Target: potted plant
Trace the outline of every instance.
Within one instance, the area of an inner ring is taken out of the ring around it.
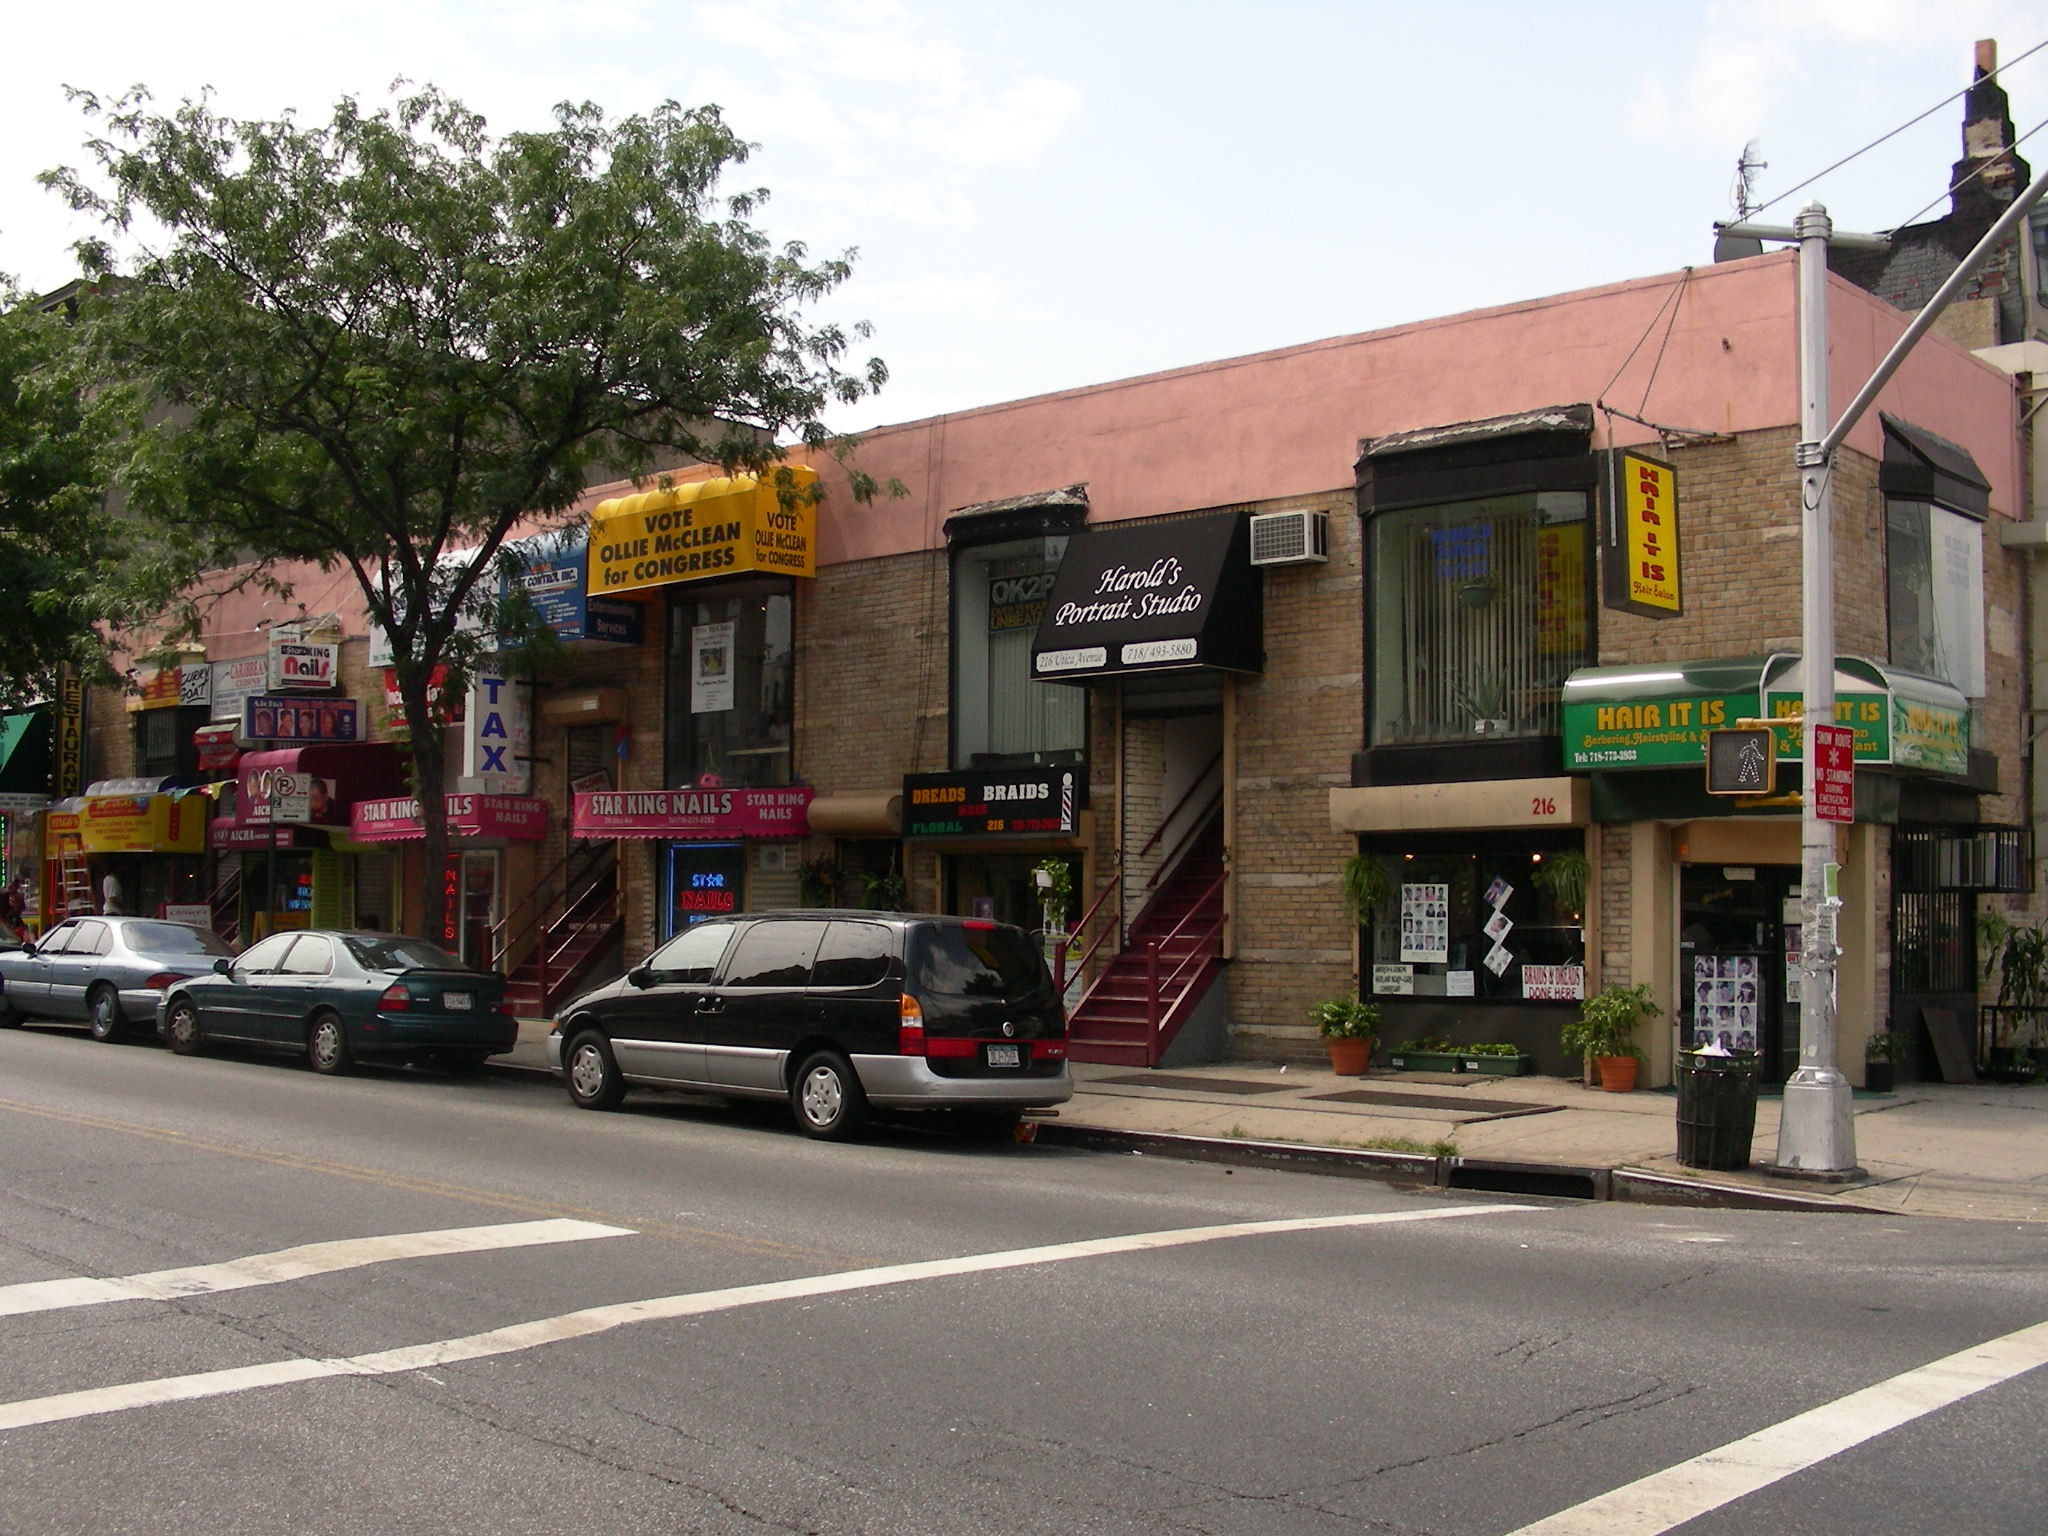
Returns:
[[[1866,1041],[1865,1062],[1866,1090],[1879,1093],[1891,1093],[1894,1087],[1896,1063],[1905,1055],[1905,1036],[1886,1027],[1875,1032]]]
[[[1333,1072],[1342,1075],[1363,1075],[1369,1066],[1370,1056],[1378,1037],[1380,1009],[1351,995],[1329,998],[1313,1008],[1309,1016],[1329,1048]]]
[[[1592,1058],[1606,1092],[1628,1092],[1634,1089],[1641,1059],[1635,1044],[1635,1034],[1642,1021],[1661,1012],[1651,998],[1648,982],[1627,986],[1613,982],[1582,1003],[1580,1017],[1563,1028],[1560,1039],[1565,1050],[1573,1055]]]
[[[1496,675],[1474,678],[1459,692],[1456,702],[1469,716],[1474,734],[1503,734],[1509,729],[1505,688]]]
[[[1455,1073],[1460,1070],[1458,1050],[1447,1036],[1426,1036],[1412,1039],[1393,1053],[1389,1063],[1397,1070]]]

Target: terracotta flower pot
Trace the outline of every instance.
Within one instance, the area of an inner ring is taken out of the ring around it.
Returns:
[[[1603,1091],[1620,1093],[1633,1092],[1636,1086],[1639,1063],[1635,1056],[1609,1057],[1595,1057]]]
[[[1330,1054],[1332,1071],[1339,1075],[1362,1075],[1367,1071],[1372,1050],[1376,1042],[1371,1037],[1359,1038],[1337,1037],[1325,1040]]]

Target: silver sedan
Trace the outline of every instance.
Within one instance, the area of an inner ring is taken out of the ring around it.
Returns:
[[[60,923],[35,943],[0,953],[0,1025],[13,1025],[29,1017],[87,1023],[95,1039],[113,1040],[135,1025],[152,1026],[163,990],[175,982],[210,970],[216,957],[233,956],[233,948],[208,930],[160,919],[122,916],[79,916]]]

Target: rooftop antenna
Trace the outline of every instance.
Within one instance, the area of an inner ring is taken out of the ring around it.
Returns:
[[[1759,207],[1754,190],[1755,174],[1769,165],[1759,157],[1760,141],[1752,138],[1745,146],[1739,157],[1731,192],[1736,212],[1735,222],[1739,223]],[[1760,255],[1763,249],[1762,240],[1755,238],[1718,232],[1714,250],[1714,261],[1718,263]]]

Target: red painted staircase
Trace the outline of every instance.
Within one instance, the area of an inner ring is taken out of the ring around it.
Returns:
[[[1123,949],[1112,957],[1069,1015],[1069,1055],[1075,1061],[1155,1068],[1221,972],[1226,873],[1220,811],[1209,818],[1127,928]]]
[[[616,857],[607,855],[590,859],[577,870],[557,911],[528,926],[531,942],[521,963],[509,971],[507,994],[518,1016],[525,1018],[549,1018],[558,1004],[580,990],[595,964],[614,950],[624,927],[619,907]]]

